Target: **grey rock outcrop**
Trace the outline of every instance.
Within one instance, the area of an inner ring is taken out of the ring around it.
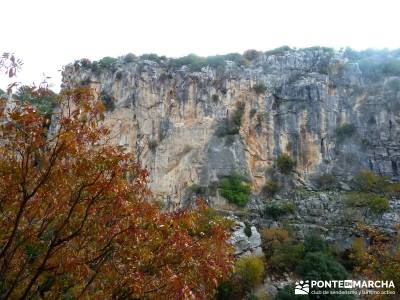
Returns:
[[[247,236],[245,232],[245,225],[243,222],[237,221],[232,234],[231,238],[231,242],[235,247],[235,255],[239,256],[244,255],[257,255],[262,256],[263,254],[261,247],[261,238],[260,234],[255,226],[251,226],[251,235]]]

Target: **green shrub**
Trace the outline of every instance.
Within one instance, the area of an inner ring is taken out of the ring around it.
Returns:
[[[101,99],[105,107],[105,110],[108,111],[113,111],[115,108],[114,98],[108,93],[107,92],[103,90],[100,95],[100,99]]]
[[[239,279],[239,280],[245,288],[248,291],[262,282],[264,274],[265,269],[264,268],[264,263],[261,257],[257,256],[243,256],[237,260],[235,267],[235,274]]]
[[[233,280],[229,280],[218,285],[217,290],[217,292],[215,298],[218,300],[225,300],[238,299],[239,294],[237,290],[239,288]]]
[[[298,261],[298,265],[296,269],[296,273],[300,275],[302,279],[319,280],[344,280],[348,278],[348,274],[343,266],[338,262],[331,257],[326,254],[322,252],[310,252],[305,255],[304,259]]]
[[[383,63],[383,65],[382,69],[384,74],[388,76],[400,76],[400,60],[398,59],[389,59]]]
[[[244,103],[238,102],[236,106],[236,110],[234,112],[232,116],[231,122],[234,127],[239,129],[241,127],[242,119],[244,112],[245,107]]]
[[[220,68],[225,66],[226,62],[225,63],[226,57],[223,55],[217,55],[215,56],[210,56],[206,57],[204,62],[204,66],[209,66],[215,68]]]
[[[274,219],[274,220],[278,220],[282,216],[295,213],[296,207],[294,203],[293,202],[283,201],[275,201],[266,205],[264,211],[266,216],[268,216]]]
[[[241,54],[237,53],[230,53],[225,55],[224,54],[224,58],[228,61],[231,61],[237,63],[237,64],[241,64],[242,60],[243,60],[243,56]]]
[[[387,178],[385,177],[375,175],[372,171],[368,170],[362,170],[362,171],[357,174],[357,175],[353,177],[352,182],[353,185],[356,190],[366,192],[373,192],[380,193],[384,192],[387,188],[388,184],[387,182]]]
[[[267,181],[263,188],[263,192],[268,195],[270,196],[274,196],[280,189],[280,186],[278,182],[270,180],[267,180]]]
[[[321,51],[326,53],[330,55],[333,55],[335,51],[334,48],[329,47],[313,46],[311,47],[303,48],[300,50],[309,51]]]
[[[219,103],[219,99],[220,100],[218,95],[217,94],[213,94],[212,97],[213,102],[217,103],[218,101]]]
[[[264,94],[265,93],[267,89],[266,85],[262,83],[259,83],[255,85],[254,84],[253,89],[257,95],[262,94]]]
[[[78,83],[82,86],[87,86],[91,83],[91,79],[89,78],[84,78],[86,79],[83,79]]]
[[[244,232],[247,237],[251,237],[252,235],[251,224],[247,222],[244,222],[245,227],[244,228]]]
[[[179,68],[183,66],[187,66],[192,69],[197,69],[195,70],[201,69],[202,65],[202,58],[194,54],[189,54],[189,55],[175,59],[172,59],[170,62],[171,65],[176,68]]]
[[[123,72],[122,71],[118,71],[117,73],[116,71],[115,78],[117,80],[121,80],[123,76]]]
[[[148,146],[151,151],[155,151],[155,149],[156,149],[158,145],[158,141],[155,139],[153,139],[148,142]]]
[[[98,61],[99,66],[102,68],[108,68],[115,64],[117,61],[117,59],[112,57],[106,56],[108,57],[105,57]]]
[[[386,191],[387,191],[389,195],[396,197],[400,197],[400,183],[394,183],[392,184],[391,184],[386,187]]]
[[[91,61],[89,59],[85,58],[84,58],[80,60],[80,65],[84,68],[90,68],[91,64]]]
[[[51,119],[51,116],[57,104],[58,95],[50,90],[36,90],[28,86],[21,86],[16,92],[13,96],[16,99],[22,102],[22,103],[29,104],[36,108],[39,113],[40,113],[48,119]]]
[[[144,54],[139,57],[140,60],[146,60],[153,61],[159,63],[161,62],[164,57],[161,57],[156,54],[152,53],[148,54]]]
[[[267,51],[266,50],[265,55],[269,56],[270,55],[281,55],[288,51],[293,50],[290,47],[285,45],[286,46],[279,47],[272,50]]]
[[[362,73],[363,77],[370,81],[375,82],[380,81],[383,77],[383,66],[381,62],[374,59],[366,58],[358,61],[359,68]]]
[[[346,195],[346,202],[348,206],[355,207],[367,207],[374,213],[380,214],[389,209],[389,201],[387,197],[383,195],[375,194],[377,193],[361,192],[347,192]]]
[[[194,184],[190,186],[189,185],[188,190],[197,195],[204,195],[205,193],[205,187],[199,186],[201,185]]]
[[[238,102],[236,106],[236,109],[232,114],[230,118],[223,121],[217,129],[216,131],[216,135],[221,137],[225,136],[238,134],[241,126],[243,114],[244,114],[245,105],[243,103],[239,102]]]
[[[126,63],[130,63],[134,62],[137,58],[136,55],[132,54],[134,53],[130,53],[126,55],[123,60],[125,64]]]
[[[356,131],[356,128],[354,124],[350,124],[346,123],[336,128],[336,132],[335,130],[337,142],[340,143],[344,141],[346,139],[352,136],[353,136]]]
[[[258,58],[262,53],[259,51],[252,49],[248,50],[246,50],[243,54],[243,56],[246,60],[251,61],[252,61]]]
[[[319,235],[315,233],[310,233],[305,236],[304,245],[306,253],[307,252],[324,252],[327,250],[327,246],[325,240]]]
[[[297,242],[290,238],[289,240],[279,243],[272,244],[273,250],[273,254],[268,260],[268,265],[272,272],[281,274],[289,272],[293,272],[300,261],[301,261],[305,251],[303,244]]]
[[[255,256],[241,256],[236,262],[234,273],[232,274],[230,279],[220,284],[217,288],[217,292],[214,299],[220,300],[243,299],[248,299],[247,297],[251,296],[251,290],[259,284],[261,283],[264,276],[264,263],[261,257]],[[266,298],[258,298],[257,299],[263,300]]]
[[[336,176],[335,176],[331,174],[322,174],[316,178],[316,183],[319,189],[326,190],[335,189],[337,186],[338,185]]]
[[[175,68],[179,68],[183,66],[187,66],[191,71],[200,71],[204,67],[208,66],[214,68],[219,68],[224,67],[226,63],[225,60],[231,58],[236,59],[236,56],[233,54],[224,55],[220,55],[205,57],[201,57],[194,54],[190,54],[181,58],[173,59],[170,62],[171,66]]]
[[[277,161],[277,166],[280,171],[284,174],[288,174],[295,168],[296,164],[296,162],[291,159],[287,154],[282,154],[278,156]]]
[[[221,195],[225,198],[230,202],[235,204],[240,207],[244,207],[248,203],[251,189],[250,184],[246,182],[245,178],[234,171],[231,175],[224,178],[220,181],[219,188]]]

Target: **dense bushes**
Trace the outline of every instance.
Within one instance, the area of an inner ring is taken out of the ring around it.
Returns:
[[[16,92],[13,97],[19,101],[24,104],[29,104],[36,108],[38,111],[48,119],[50,119],[53,112],[57,104],[58,98],[57,94],[49,90],[39,89],[35,89],[28,86],[21,86]]]
[[[286,46],[279,47],[265,52],[264,54],[268,56],[271,55],[281,55],[288,51],[293,50],[290,47],[285,45]]]
[[[273,196],[280,190],[280,186],[278,182],[276,181],[271,180],[267,180],[263,188],[263,193],[264,193],[269,196]]]
[[[262,246],[266,257],[267,269],[268,274],[281,275],[285,273],[293,273],[304,280],[310,279],[317,280],[345,280],[348,276],[347,271],[336,257],[335,254],[322,238],[318,235],[314,233],[306,235],[304,243],[294,239],[288,231],[282,228],[272,228],[261,230]],[[289,285],[279,292],[275,299],[296,299],[293,294],[293,286]],[[335,298],[325,298],[328,299],[337,299]]]
[[[114,99],[110,94],[103,90],[100,95],[100,99],[101,99],[105,107],[105,110],[111,112],[115,109],[115,104]]]
[[[98,63],[101,68],[108,68],[117,62],[117,59],[112,57],[106,56],[108,57],[105,57],[99,60]]]
[[[135,61],[136,60],[136,56],[132,53],[130,53],[126,55],[123,60],[125,64],[126,63],[130,63]]]
[[[255,85],[254,84],[253,89],[257,95],[259,94],[263,94],[265,93],[267,89],[266,85],[262,83],[259,83]]]
[[[148,53],[150,54],[144,54],[140,56],[140,60],[148,60],[153,61],[159,63],[163,61],[163,60],[167,58],[164,56],[157,56],[159,55],[152,53]]]
[[[225,300],[238,299],[243,299],[246,295],[251,297],[251,290],[259,284],[261,283],[264,277],[264,263],[261,257],[257,256],[243,256],[238,259],[236,263],[234,272],[232,275],[230,280],[221,284],[218,288],[218,292],[215,299]]]
[[[238,133],[241,126],[243,116],[245,107],[244,103],[239,102],[236,106],[236,110],[233,113],[231,118],[231,122],[233,126],[237,132]]]
[[[399,195],[400,188],[400,184],[391,184],[388,182],[388,178],[374,174],[372,171],[367,170],[363,170],[353,177],[351,184],[355,191],[345,193],[345,199],[348,206],[355,207],[367,207],[374,213],[382,213],[389,209],[389,197]]]
[[[389,208],[389,200],[385,195],[381,195],[374,193],[362,192],[358,192],[355,191],[346,193],[346,202],[349,206],[356,207],[367,207],[374,213],[382,213]]]
[[[223,67],[225,66],[227,57],[222,55],[213,56],[205,57],[201,57],[194,54],[189,54],[189,55],[179,58],[170,60],[170,65],[175,68],[179,68],[183,66],[187,66],[191,71],[199,71],[204,67],[209,66],[214,68]]]
[[[244,103],[238,102],[236,106],[236,109],[232,114],[229,119],[225,119],[219,126],[216,131],[216,135],[220,137],[224,137],[225,136],[238,134],[241,126],[243,114],[244,114],[245,107]]]
[[[323,190],[329,190],[337,188],[338,184],[336,176],[335,176],[331,174],[322,174],[315,179],[315,182],[318,187],[319,188]]]
[[[156,139],[152,139],[148,141],[148,147],[150,150],[154,152],[156,149],[158,145],[158,141]]]
[[[292,214],[295,212],[296,207],[294,203],[293,202],[285,201],[273,201],[265,206],[265,210],[264,211],[266,216],[268,216],[276,220],[285,215]]]
[[[304,251],[305,251],[303,243],[299,243],[290,235],[288,231],[282,228],[274,228],[268,229],[266,228],[261,231],[262,247],[266,257],[267,261],[267,266],[270,273],[277,274],[281,274],[294,271],[298,262],[304,255]]]
[[[264,263],[261,257],[255,256],[243,256],[236,262],[235,273],[240,279],[240,280],[246,288],[246,289],[250,289],[254,287],[258,284],[262,282],[263,277],[264,273]]]
[[[302,260],[300,260],[298,265],[296,268],[296,273],[300,275],[302,279],[335,280],[344,280],[348,277],[348,273],[342,265],[331,256],[323,252],[318,251],[316,252],[310,252],[306,254]]]
[[[344,53],[344,56],[350,60],[350,61],[357,62],[364,78],[370,81],[375,82],[379,81],[386,76],[400,76],[400,69],[399,50],[391,50],[385,49],[381,50],[375,49],[369,49],[362,51],[356,51],[348,47]]]
[[[400,76],[400,60],[398,59],[389,59],[391,60],[387,60],[383,65],[383,73],[388,76]]]
[[[227,176],[220,181],[219,188],[220,194],[230,202],[235,204],[240,207],[244,207],[248,203],[251,189],[250,185],[244,177],[238,173],[234,172],[229,176]]]
[[[280,171],[284,174],[288,174],[295,168],[296,164],[296,162],[291,159],[287,154],[282,154],[278,156],[277,161],[277,166]]]
[[[355,189],[359,191],[368,192],[372,192],[381,193],[385,191],[388,185],[387,180],[387,178],[375,175],[372,171],[367,170],[363,170],[360,172],[355,176],[353,178],[352,182]]]
[[[400,197],[400,183],[395,183],[391,184],[386,187],[386,191],[388,195],[396,197]]]

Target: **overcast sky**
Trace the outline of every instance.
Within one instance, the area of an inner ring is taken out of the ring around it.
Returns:
[[[82,0],[7,0],[0,3],[1,16],[0,21],[1,35],[0,52],[13,52],[24,61],[23,69],[17,80],[27,83],[39,82],[43,73],[52,77],[53,88],[58,90],[60,75],[58,71],[65,64],[84,57],[94,60],[107,56],[118,56],[131,52],[136,54],[151,53],[175,57],[193,53],[200,55],[210,55],[234,52],[242,52],[247,49],[267,50],[284,45],[295,47],[305,47],[318,45],[338,48],[349,46],[356,49],[375,48],[400,48],[400,0],[394,0],[242,0],[144,0],[140,1],[128,0],[98,1]],[[0,76],[0,88],[4,88],[6,84],[4,76]]]

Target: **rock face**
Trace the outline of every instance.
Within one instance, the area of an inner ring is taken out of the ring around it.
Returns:
[[[262,255],[261,242],[261,238],[260,234],[255,226],[250,226],[251,230],[251,234],[246,235],[245,230],[245,225],[243,222],[237,221],[232,234],[231,241],[235,248],[235,255]]]
[[[314,187],[313,180],[322,174],[332,174],[344,182],[363,169],[369,169],[378,174],[388,176],[393,180],[398,179],[400,164],[400,77],[400,73],[391,69],[390,61],[398,66],[398,54],[390,53],[383,57],[371,57],[361,60],[353,59],[348,52],[337,52],[323,48],[297,50],[285,49],[263,53],[248,50],[238,61],[236,56],[222,58],[222,63],[193,67],[193,63],[160,57],[120,58],[107,65],[95,65],[83,60],[65,68],[63,76],[65,85],[88,84],[102,94],[108,108],[105,121],[113,130],[114,142],[134,151],[150,172],[152,191],[171,208],[183,205],[190,199],[190,187],[197,186],[203,189],[207,200],[217,206],[224,206],[224,199],[218,195],[217,184],[221,177],[238,171],[250,178],[254,198],[260,193],[278,156],[284,153],[296,160],[296,181],[299,186]],[[331,203],[329,197],[318,194],[306,199],[296,199],[302,218],[300,223],[340,226],[340,207]],[[381,217],[383,223],[385,218],[398,219],[398,215]]]

